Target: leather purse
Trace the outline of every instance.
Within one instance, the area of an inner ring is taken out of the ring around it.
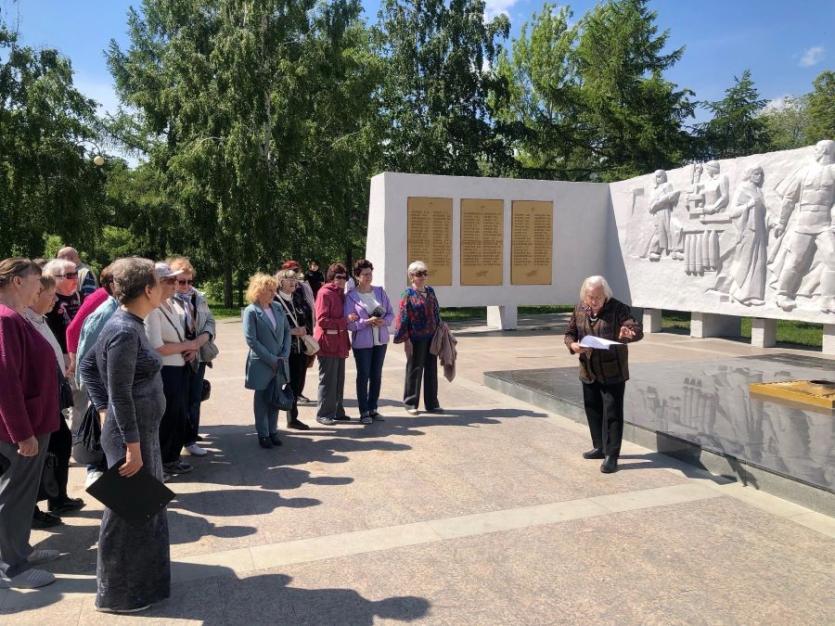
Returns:
[[[295,399],[293,392],[288,382],[280,386],[277,377],[273,377],[268,386],[266,391],[267,401],[273,409],[288,411],[292,410]]]
[[[105,456],[100,444],[101,432],[100,418],[96,407],[90,403],[77,429],[73,434],[72,456],[78,464],[96,465],[102,462]]]
[[[301,338],[304,345],[304,351],[307,356],[314,356],[320,351],[320,346],[317,340],[313,336],[309,335],[305,335]]]

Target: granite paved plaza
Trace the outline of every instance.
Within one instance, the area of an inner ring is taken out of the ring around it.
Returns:
[[[35,592],[0,591],[0,624],[108,624],[125,622],[171,624],[360,624],[414,622],[443,624],[833,624],[835,614],[835,520],[705,473],[634,445],[625,444],[620,473],[605,476],[579,454],[590,446],[583,426],[503,395],[482,385],[483,371],[569,366],[575,361],[563,349],[560,318],[522,321],[530,328],[508,333],[484,333],[479,327],[460,330],[458,376],[454,384],[441,383],[441,401],[449,415],[408,416],[399,406],[405,359],[399,346],[389,347],[381,406],[386,421],[364,427],[355,422],[288,434],[281,449],[259,449],[251,421],[251,393],[243,389],[244,344],[239,321],[219,323],[220,360],[210,374],[214,395],[204,406],[202,431],[211,455],[192,460],[196,472],[169,483],[178,496],[169,509],[174,583],[170,600],[132,618],[103,615],[94,610],[96,541],[100,508],[87,496],[88,507],[55,531],[34,531],[32,543],[68,553],[47,567],[59,577],[55,585]],[[658,334],[630,348],[632,361],[666,363],[769,353],[738,342]],[[72,468],[71,495],[82,496],[83,470]],[[346,397],[353,398],[353,361],[349,358]],[[313,407],[302,409],[302,419],[313,426]],[[357,417],[355,402],[349,401],[349,413]],[[305,391],[315,396],[314,380]]]

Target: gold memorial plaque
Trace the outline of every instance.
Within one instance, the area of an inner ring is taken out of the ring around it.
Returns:
[[[749,388],[751,393],[776,399],[786,400],[807,405],[814,407],[835,410],[835,381],[821,380],[794,380],[792,381],[784,381],[764,383],[750,383]]]
[[[461,199],[460,242],[460,284],[477,286],[482,285],[501,285],[503,280],[503,242],[504,204],[502,200]]]
[[[512,201],[511,262],[511,283],[515,285],[550,285],[552,281],[553,210],[553,203],[549,201]]]
[[[430,274],[428,284],[438,286],[452,286],[452,245],[453,227],[452,198],[409,197],[407,201],[407,265],[416,260],[421,260],[428,266]]]

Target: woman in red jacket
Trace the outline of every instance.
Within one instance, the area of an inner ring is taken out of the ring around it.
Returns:
[[[58,377],[59,372],[54,351],[47,340],[22,317],[27,307],[34,303],[40,289],[41,268],[27,258],[10,258],[0,261],[0,571],[0,587],[35,588],[50,584],[55,580],[52,574],[31,566],[59,557],[56,550],[33,550],[29,543],[32,519],[50,434],[59,427]]]
[[[350,419],[345,413],[343,402],[345,371],[345,362],[349,354],[348,320],[344,313],[345,287],[348,276],[345,266],[335,262],[327,269],[326,282],[319,290],[316,299],[316,316],[317,324],[314,335],[320,346],[318,354],[319,368],[319,379],[317,421],[324,425],[333,425],[337,420],[346,421]]]

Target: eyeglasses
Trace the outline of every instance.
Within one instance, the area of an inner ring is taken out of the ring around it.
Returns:
[[[78,277],[78,272],[70,272],[63,274],[59,274],[54,277],[58,278],[75,279]]]
[[[419,270],[414,273],[414,276],[419,277],[424,277],[428,276],[429,271],[425,270]]]
[[[334,280],[347,280],[347,275],[343,274],[336,274],[338,275],[334,275]]]
[[[187,285],[193,285],[195,280],[178,279],[177,284],[182,286]]]

